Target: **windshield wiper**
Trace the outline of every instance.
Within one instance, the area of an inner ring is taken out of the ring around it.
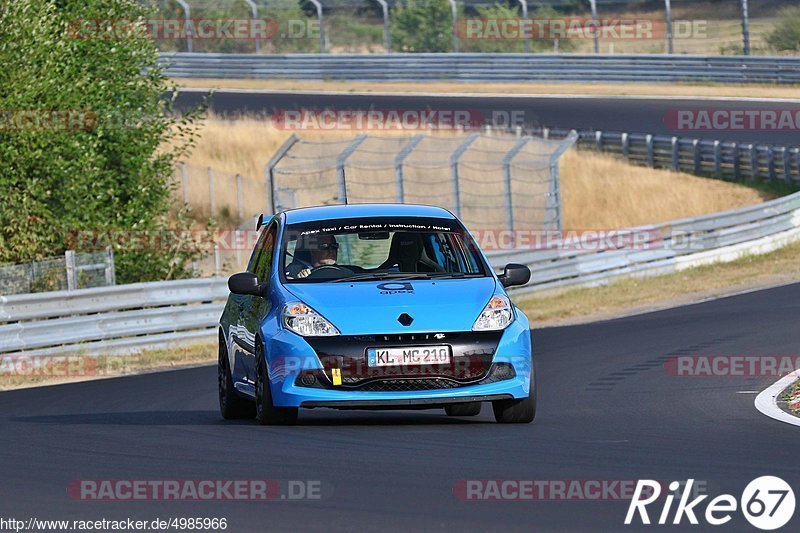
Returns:
[[[419,273],[383,272],[377,273],[364,273],[352,276],[331,280],[333,282],[347,282],[354,281],[377,280],[390,279],[394,280],[427,279],[454,278],[473,277],[483,276],[479,273],[449,272]]]

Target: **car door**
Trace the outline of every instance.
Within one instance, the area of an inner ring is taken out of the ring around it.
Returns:
[[[255,350],[256,336],[260,328],[261,322],[271,308],[271,300],[268,295],[269,287],[263,296],[243,295],[240,303],[239,322],[239,344],[244,353],[239,364],[246,384],[251,385],[255,383]],[[277,221],[272,221],[264,231],[257,245],[257,252],[248,267],[248,271],[254,273],[262,284],[268,284],[270,280],[270,274],[275,252],[275,246],[278,230]]]

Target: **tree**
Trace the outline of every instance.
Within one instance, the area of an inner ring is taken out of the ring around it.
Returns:
[[[151,38],[110,29],[107,22],[92,27],[92,21],[137,21],[149,14],[136,0],[17,0],[0,4],[0,166],[0,262],[14,263],[62,254],[71,235],[80,231],[162,231],[175,225],[169,221],[170,181],[175,161],[193,144],[196,113],[180,118],[171,113],[171,101],[163,96],[169,88],[165,75],[157,64],[158,53]],[[198,253],[167,253],[163,250],[124,251],[122,245],[117,255],[117,281],[124,282],[189,276],[186,263]]]
[[[403,3],[399,3],[391,12],[391,33],[393,45],[397,50],[405,52],[451,52],[453,41],[453,22],[450,4],[448,0],[407,0]]]

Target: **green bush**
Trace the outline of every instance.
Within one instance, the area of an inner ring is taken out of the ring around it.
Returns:
[[[779,13],[779,20],[773,30],[765,38],[768,44],[777,51],[800,51],[800,7],[789,7],[782,9]]]
[[[74,35],[74,24],[79,20],[132,20],[153,15],[134,0],[17,0],[0,4],[0,151],[0,262],[17,263],[63,254],[70,235],[82,230],[166,230],[176,223],[169,218],[170,184],[174,162],[194,143],[196,112],[179,118],[171,114],[171,101],[163,96],[169,87],[162,71],[156,66],[157,53],[153,40],[143,37],[97,38],[92,34]],[[192,252],[168,254],[156,249],[127,253],[123,247],[116,252],[119,283],[190,276],[187,262],[199,254]],[[21,120],[25,117],[39,117],[39,124]]]
[[[407,0],[398,4],[392,10],[390,16],[390,29],[392,40],[392,45],[395,50],[405,52],[451,52],[453,43],[453,24],[451,8],[448,0]]]

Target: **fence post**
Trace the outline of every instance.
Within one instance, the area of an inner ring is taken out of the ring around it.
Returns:
[[[236,181],[237,203],[237,208],[239,220],[243,220],[244,216],[243,204],[242,189],[242,178],[240,174],[236,174]]]
[[[247,3],[251,10],[251,18],[254,23],[258,17],[258,10],[257,6],[253,0],[243,0]],[[255,52],[260,54],[260,39],[256,30],[255,33]]]
[[[208,181],[210,200],[210,206],[211,216],[214,217],[216,213],[215,203],[214,180],[214,175],[212,167],[208,166]]]
[[[110,246],[106,246],[105,277],[106,285],[110,286],[115,285],[115,269],[113,248]]]
[[[345,172],[344,167],[347,159],[368,136],[364,134],[361,134],[354,139],[338,156],[336,165],[337,171],[337,178],[339,186],[339,199],[343,204],[347,205],[347,192]]]
[[[595,54],[599,54],[599,26],[596,0],[590,0],[593,25],[594,51]]]
[[[670,55],[674,53],[673,42],[672,19],[671,4],[671,0],[665,0],[666,26],[667,49],[667,53]]]
[[[511,170],[511,163],[514,158],[532,138],[527,136],[520,139],[503,158],[503,168],[504,174],[506,203],[507,219],[507,226],[511,234],[512,245],[514,241],[514,224],[513,201],[512,181]]]
[[[315,6],[317,14],[320,35],[319,36],[319,52],[324,54],[325,48],[325,42],[323,24],[323,9],[322,5],[319,0],[309,0]]]
[[[455,214],[460,217],[461,213],[461,208],[460,187],[458,169],[458,161],[461,156],[475,140],[479,137],[479,133],[473,133],[468,136],[456,149],[451,155],[451,172],[453,183],[453,188],[454,206]]]
[[[67,284],[67,289],[71,291],[78,288],[77,272],[75,258],[75,252],[72,250],[65,250],[65,261]]]
[[[528,17],[528,7],[527,0],[517,0],[521,4],[522,12],[522,17],[525,21]],[[530,53],[530,42],[531,36],[529,32],[526,32],[524,43],[524,53]]]
[[[550,171],[549,184],[549,190],[547,198],[545,225],[545,229],[561,230],[562,226],[559,165],[558,160],[564,152],[575,144],[579,140],[579,135],[575,130],[571,130],[567,136],[560,144],[556,150],[551,154],[549,162]]]
[[[219,244],[215,242],[214,247],[214,269],[215,277],[218,277],[220,275],[222,268],[221,254]]]
[[[626,131],[621,134],[621,139],[622,151],[623,157],[628,161],[630,157],[630,144],[629,135]]]
[[[542,136],[544,140],[549,140],[550,134],[550,128],[545,127],[545,128],[542,129]]]
[[[184,0],[177,0],[184,12],[185,29],[186,35],[187,51],[191,53],[193,50],[193,38],[191,29],[190,25],[191,15],[191,9],[188,3]]]
[[[772,146],[767,146],[768,168],[768,174],[770,180],[774,180],[777,178],[775,166],[775,162],[774,158],[775,156],[774,151]]]
[[[422,134],[418,134],[411,138],[407,144],[400,150],[395,159],[396,194],[398,203],[405,203],[404,183],[403,164],[405,159],[422,140],[425,136]]]
[[[268,200],[271,207],[271,214],[277,213],[276,199],[277,193],[274,172],[275,167],[291,148],[294,144],[298,142],[299,138],[293,133],[276,152],[274,156],[269,160],[265,168],[265,186]]]
[[[647,160],[647,164],[650,168],[654,168],[654,156],[653,135],[648,133],[645,138],[646,144]]]
[[[743,45],[743,55],[750,55],[749,21],[749,17],[748,0],[741,0],[742,16]]]
[[[602,130],[595,132],[595,142],[597,151],[602,152],[603,148],[603,139],[602,141],[603,134]]]
[[[740,153],[739,146],[738,142],[733,142],[733,172],[734,180],[740,180]]]
[[[756,181],[759,177],[759,168],[758,153],[756,148],[753,143],[748,145],[750,155],[751,175],[751,180]]]
[[[449,0],[451,8],[453,26],[453,52],[458,54],[459,50],[458,23],[457,0]]]
[[[694,169],[693,171],[695,175],[699,175],[702,167],[701,162],[700,142],[699,139],[693,139],[692,143],[693,149],[693,165]]]
[[[391,41],[389,21],[389,11],[388,4],[386,0],[376,0],[380,5],[382,9],[383,17],[383,27],[385,47],[387,53],[391,53]]]
[[[721,145],[719,140],[715,140],[713,144],[714,164],[714,173],[715,177],[720,178],[722,174],[721,162]]]
[[[784,179],[787,183],[791,185],[792,181],[791,170],[791,166],[790,151],[788,147],[783,147],[783,161]]]
[[[672,170],[676,172],[680,170],[679,145],[678,141],[678,137],[673,136],[671,139],[671,162]]]

